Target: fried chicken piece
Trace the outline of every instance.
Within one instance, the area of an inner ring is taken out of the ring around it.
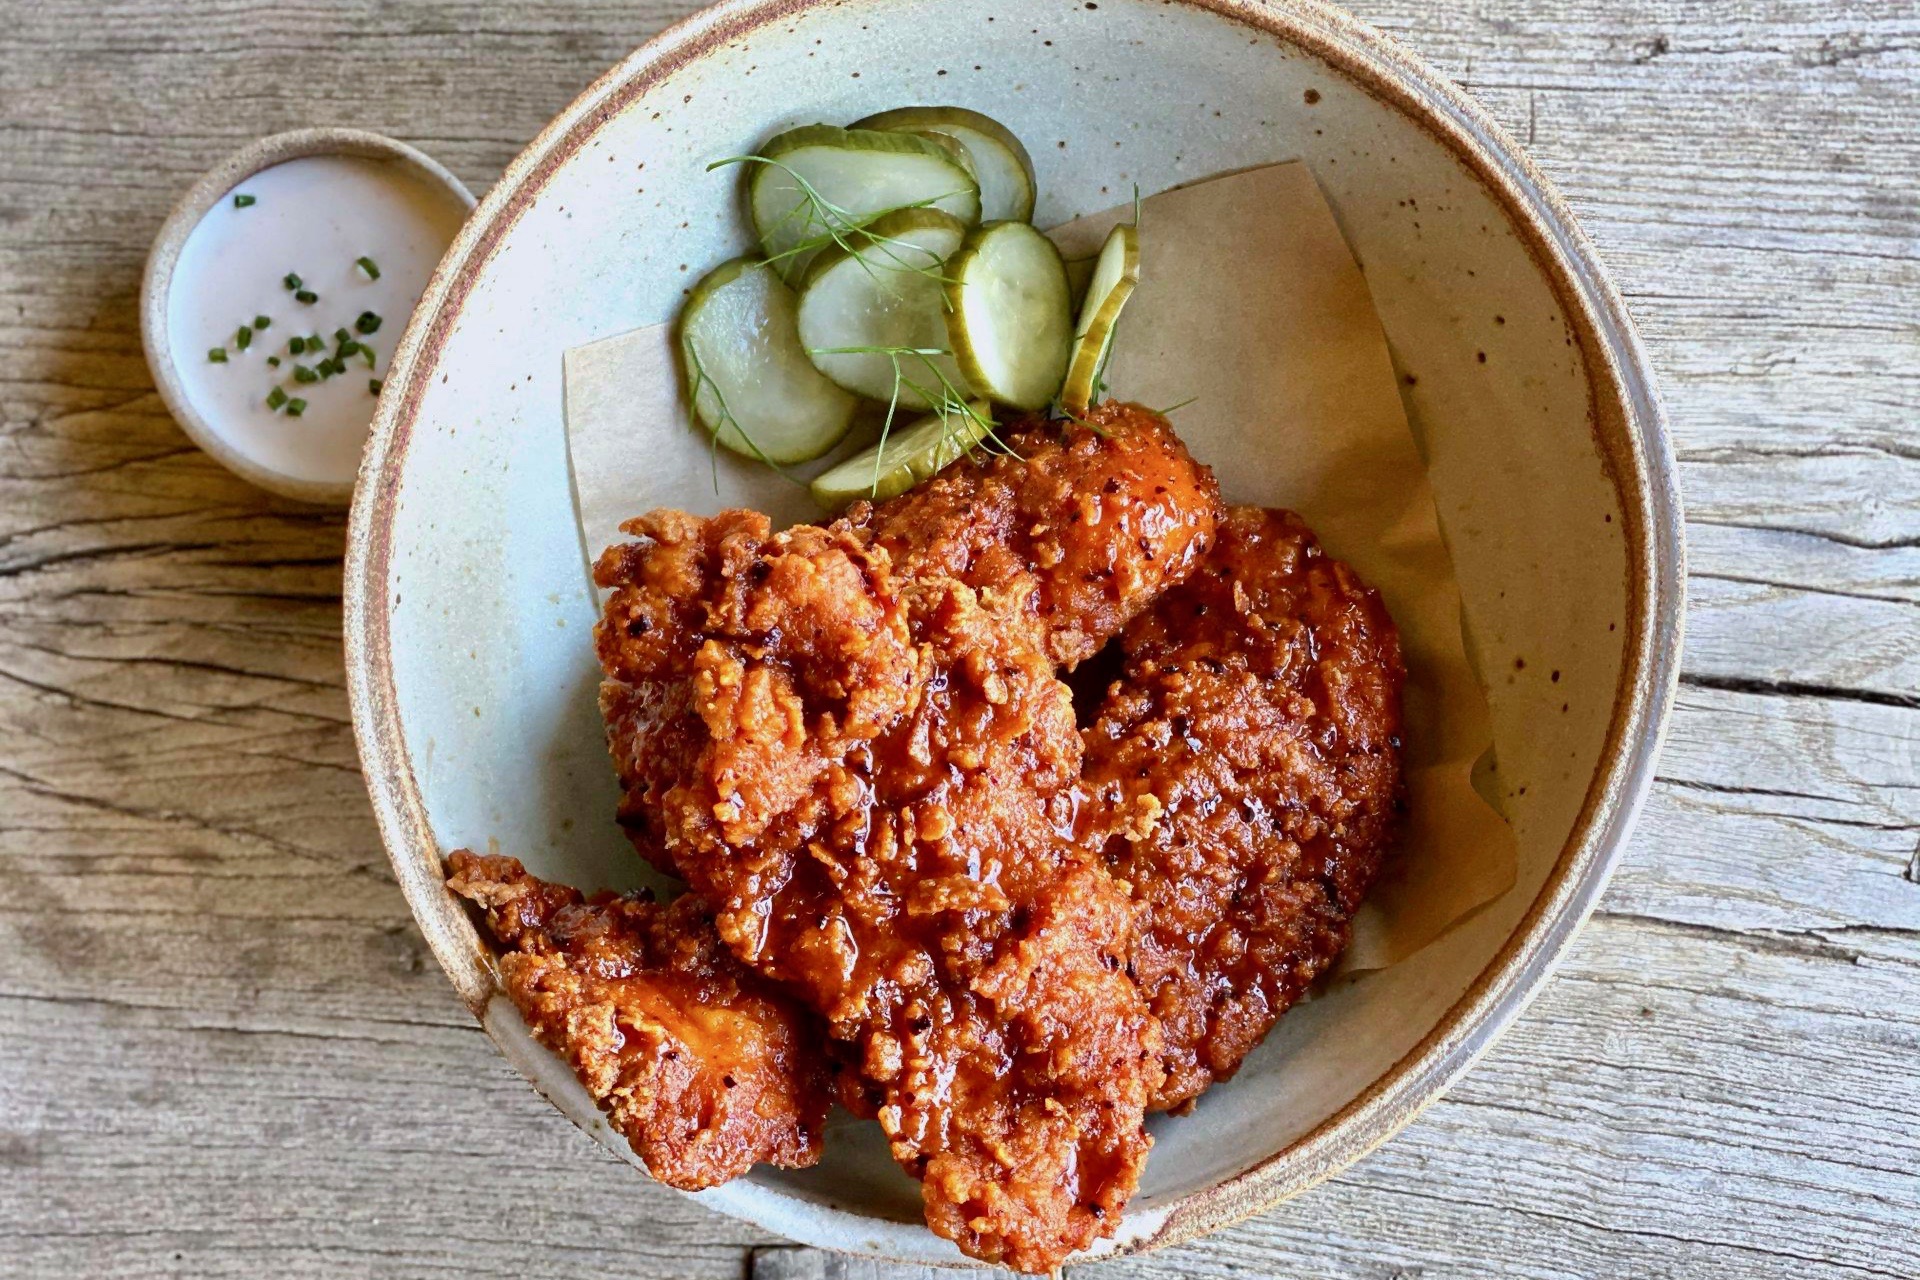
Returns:
[[[929,1225],[974,1257],[1042,1272],[1114,1227],[1148,1152],[1142,1112],[1161,1078],[1159,1030],[1122,965],[1133,939],[1134,907],[1092,850],[1073,837],[1073,791],[1083,748],[1032,604],[1039,585],[1020,572],[978,586],[928,569],[899,578],[888,551],[848,521],[772,533],[762,515],[731,511],[708,521],[659,512],[624,526],[642,541],[609,549],[596,565],[596,582],[613,591],[596,637],[604,670],[603,702],[633,835],[668,851],[681,875],[714,906],[717,932],[739,959],[799,995],[847,1044],[900,1164],[921,1180]]]
[[[848,514],[852,522],[869,528],[903,575],[941,574],[977,587],[1003,587],[1028,574],[1039,584],[1035,607],[1046,628],[1047,649],[1057,665],[1071,668],[1090,656],[1169,586],[1184,579],[1211,542],[1220,503],[1212,471],[1194,460],[1163,417],[1139,406],[1109,401],[1091,409],[1082,425],[1036,420],[1009,430],[1003,438],[1018,456],[984,453],[958,461],[915,489],[875,507],[859,504]]]
[[[818,1022],[805,1009],[736,962],[715,936],[708,906],[689,894],[663,906],[643,897],[602,894],[585,900],[577,890],[533,878],[517,860],[457,850],[449,856],[449,887],[484,909],[486,929],[504,950],[498,960],[503,985],[539,1040],[563,1056],[657,1180],[686,1191],[712,1187],[764,1162],[797,1169],[819,1161],[830,1091]]]
[[[1404,675],[1396,631],[1379,597],[1345,565],[1323,554],[1307,527],[1291,513],[1236,506],[1220,523],[1217,545],[1186,584],[1168,593],[1121,635],[1124,669],[1086,734],[1083,823],[1146,911],[1131,965],[1164,1031],[1168,1077],[1154,1105],[1179,1107],[1234,1071],[1280,1016],[1345,947],[1350,919],[1375,876],[1402,807],[1400,698]]]

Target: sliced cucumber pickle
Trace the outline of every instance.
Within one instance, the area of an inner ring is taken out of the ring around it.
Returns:
[[[876,215],[907,208],[929,208],[948,213],[970,227],[980,219],[980,189],[973,175],[949,147],[914,134],[810,125],[779,134],[764,145],[747,178],[749,212],[764,254],[790,283],[801,279],[812,258],[837,235],[847,240]]]
[[[810,360],[797,334],[797,296],[763,260],[750,257],[731,260],[710,272],[695,286],[681,315],[678,337],[694,414],[721,446],[741,455],[784,466],[820,457],[843,438],[852,422],[858,400],[821,374]]]
[[[1056,245],[1026,222],[1000,222],[984,225],[972,232],[946,269],[947,329],[959,368],[975,390],[997,402],[1030,412],[1046,407],[1062,388],[1073,349],[1074,322],[1066,268]]]
[[[979,446],[993,428],[987,403],[976,402],[926,416],[890,433],[884,441],[835,466],[813,480],[810,487],[817,501],[830,510],[836,510],[859,498],[882,500],[904,493]]]
[[[1070,415],[1084,414],[1096,395],[1120,314],[1140,279],[1140,253],[1138,228],[1124,223],[1113,228],[1104,243],[1086,290],[1075,335],[1073,354],[1061,398],[1062,408]]]
[[[856,121],[852,128],[952,138],[966,150],[979,185],[982,221],[1031,220],[1037,191],[1030,154],[1014,134],[993,118],[964,108],[922,106],[885,111]]]
[[[973,394],[950,349],[944,288],[945,264],[965,240],[966,228],[957,218],[933,208],[900,209],[873,222],[850,249],[835,245],[811,264],[800,290],[797,319],[800,342],[820,372],[845,389],[874,400],[912,409],[926,409]]]

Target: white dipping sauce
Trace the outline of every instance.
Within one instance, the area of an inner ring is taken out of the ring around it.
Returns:
[[[271,166],[239,184],[205,215],[189,234],[174,268],[166,307],[172,357],[190,403],[225,445],[263,467],[304,481],[351,483],[377,402],[368,381],[385,377],[389,358],[435,266],[467,215],[467,207],[454,193],[396,162],[346,157],[304,157]],[[339,328],[374,351],[373,369],[357,354],[348,359],[346,372],[313,383],[295,381],[296,364],[312,368],[333,353]],[[274,387],[307,402],[301,417],[267,406]],[[289,338],[324,337],[325,349],[291,355]],[[254,331],[249,349],[239,350],[235,334],[262,315],[271,325]],[[284,279],[294,273],[318,301],[301,304]],[[367,311],[382,317],[376,333],[362,334],[355,323]],[[380,278],[372,280],[356,261],[365,256],[376,264]],[[225,364],[208,359],[213,348],[225,348]],[[234,196],[252,196],[252,204],[236,208]]]

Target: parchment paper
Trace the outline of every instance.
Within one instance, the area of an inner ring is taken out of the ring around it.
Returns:
[[[1142,280],[1122,319],[1108,376],[1115,394],[1159,409],[1189,401],[1172,419],[1197,459],[1214,465],[1228,501],[1293,508],[1312,525],[1329,551],[1351,563],[1383,596],[1400,630],[1408,671],[1405,736],[1410,815],[1401,848],[1358,918],[1342,970],[1385,968],[1418,950],[1513,884],[1517,854],[1512,832],[1471,783],[1475,762],[1493,745],[1488,710],[1462,638],[1461,604],[1425,470],[1399,399],[1385,339],[1362,276],[1308,168],[1292,162],[1224,176],[1149,197],[1141,204]],[[684,413],[670,325],[655,325],[574,349],[565,359],[566,416],[583,544],[590,556],[619,538],[619,522],[663,501],[662,491],[696,511],[715,507],[705,440]],[[1090,258],[1113,223],[1132,216],[1132,204],[1071,222],[1050,233],[1071,261]],[[681,438],[661,444],[661,421],[677,424]]]

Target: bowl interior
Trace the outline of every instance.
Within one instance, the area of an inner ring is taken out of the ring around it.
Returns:
[[[644,875],[611,821],[616,794],[595,706],[594,604],[571,511],[559,367],[566,348],[670,317],[701,271],[747,244],[731,173],[705,170],[786,126],[921,102],[966,104],[1001,118],[1027,141],[1039,172],[1041,225],[1220,171],[1298,157],[1311,164],[1365,270],[1387,331],[1453,554],[1497,727],[1497,789],[1519,837],[1519,880],[1511,892],[1413,960],[1330,993],[1291,1013],[1236,1079],[1209,1092],[1192,1115],[1155,1120],[1157,1146],[1121,1242],[1148,1240],[1252,1168],[1296,1162],[1268,1191],[1292,1190],[1332,1171],[1305,1140],[1342,1125],[1356,1128],[1344,1159],[1384,1136],[1445,1082],[1432,1072],[1393,1115],[1354,1109],[1388,1085],[1514,938],[1562,937],[1604,874],[1605,853],[1580,867],[1578,892],[1529,917],[1597,803],[1633,719],[1622,677],[1647,632],[1637,447],[1594,338],[1563,301],[1579,291],[1531,245],[1498,193],[1394,95],[1351,78],[1350,54],[1386,67],[1394,56],[1317,5],[1269,6],[1266,30],[1227,8],[1151,0],[1027,0],[961,5],[929,0],[869,0],[857,5],[735,4],[695,21],[596,86],[507,176],[431,288],[402,354],[405,395],[386,408],[362,484],[353,622],[361,679],[389,728],[362,726],[373,783],[404,886],[449,973],[478,1009],[489,1001],[482,949],[438,884],[437,850],[493,842],[540,873],[585,886],[636,884]],[[943,1261],[958,1256],[919,1225],[918,1190],[893,1168],[872,1125],[842,1131],[818,1169],[761,1173],[703,1197],[792,1237],[842,1248]],[[569,1115],[627,1154],[556,1060],[531,1045],[510,1006],[495,1001],[485,1017],[505,1049]],[[711,507],[754,504],[786,518],[809,518],[805,500],[767,471],[721,458]],[[711,454],[694,436],[640,420],[664,475],[707,474]],[[1235,491],[1231,459],[1213,458],[1233,499],[1285,505],[1288,494]],[[1507,1017],[1525,992],[1515,989],[1453,1040]],[[631,495],[634,513],[654,505],[644,482]]]

